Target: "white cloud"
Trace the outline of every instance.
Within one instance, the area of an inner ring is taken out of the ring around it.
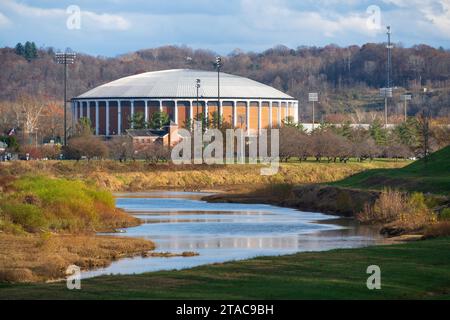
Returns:
[[[383,0],[384,3],[397,7],[388,13],[391,21],[397,22],[398,26],[408,26],[410,32],[415,32],[416,35],[420,34],[434,37],[440,39],[446,40],[450,39],[450,0]]]
[[[45,7],[40,0],[0,0],[0,39],[7,45],[12,45],[21,39],[32,39],[41,44],[59,47],[72,46],[74,50],[96,54],[113,55],[139,49],[170,44],[186,45],[196,48],[203,48],[225,53],[237,48],[260,51],[279,44],[295,47],[302,45],[312,45],[321,46],[333,43],[343,46],[385,41],[385,25],[392,25],[394,42],[402,42],[405,46],[422,43],[450,48],[450,0],[213,0],[129,0],[107,0],[96,2],[84,0],[68,1],[45,0]],[[66,30],[66,22],[69,16],[64,7],[72,2],[79,5],[81,10],[81,29]],[[381,6],[381,29],[370,28],[367,23],[370,15],[365,11],[369,5]],[[6,28],[1,28],[6,23],[14,24],[15,33],[7,32]]]
[[[82,11],[82,19],[87,18],[90,24],[91,22],[93,27],[97,26],[102,29],[107,30],[126,30],[130,29],[131,24],[128,20],[121,16],[103,13],[104,14],[98,14],[88,11]]]
[[[99,29],[106,30],[125,30],[129,29],[131,24],[123,17],[117,14],[99,13],[101,14],[81,9],[81,17],[83,22],[82,28],[87,26],[91,30]],[[65,9],[53,8],[40,8],[27,5],[11,0],[4,0],[2,3],[4,7],[9,9],[17,15],[21,17],[26,17],[31,19],[35,18],[39,19],[43,18],[50,19],[59,19],[63,21],[69,17]],[[43,23],[41,19],[38,23]]]
[[[0,27],[4,27],[10,25],[11,23],[11,22],[1,11],[0,14]]]
[[[31,17],[35,17],[39,18],[46,17],[57,16],[66,12],[60,9],[43,9],[26,5],[21,3],[18,3],[13,0],[5,0],[1,2],[3,7],[9,9],[16,14],[22,16]]]
[[[368,36],[373,36],[377,35],[377,31],[367,27],[368,14],[364,11],[358,12],[348,12],[344,14],[326,10],[320,11],[303,11],[290,9],[287,2],[283,0],[266,0],[262,1],[248,0],[241,0],[243,14],[247,17],[243,21],[260,30],[275,31],[285,31],[289,30],[292,34],[305,32],[331,37],[339,36],[345,33],[350,34],[360,34]],[[336,2],[333,0],[322,0],[322,2]],[[353,2],[353,0],[348,0],[348,2]]]
[[[435,10],[432,6],[425,6],[421,9],[424,15],[428,22],[435,26],[441,33],[449,39],[450,35],[449,31],[450,29],[450,2],[441,0],[439,2],[442,7],[442,11]]]

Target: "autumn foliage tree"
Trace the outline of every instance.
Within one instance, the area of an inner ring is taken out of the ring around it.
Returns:
[[[70,138],[67,145],[64,149],[64,154],[67,159],[81,160],[84,156],[88,161],[94,158],[102,159],[108,155],[108,149],[105,144],[100,138],[93,135],[90,120],[86,118],[82,118],[77,125],[76,135]]]

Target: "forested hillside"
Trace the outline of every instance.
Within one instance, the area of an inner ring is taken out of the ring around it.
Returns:
[[[286,92],[299,99],[301,103],[306,103],[306,92],[317,91],[322,95],[318,113],[336,116],[344,112],[367,111],[380,111],[383,107],[383,102],[378,95],[378,89],[384,86],[386,81],[386,52],[384,44],[367,44],[361,47],[355,46],[344,48],[331,45],[323,48],[303,47],[292,49],[282,46],[278,46],[260,53],[244,52],[236,50],[224,57],[224,71],[253,79],[275,87]],[[196,50],[186,47],[167,46],[158,48],[142,50],[113,58],[97,57],[80,54],[75,65],[70,66],[69,73],[70,78],[69,97],[74,96],[103,83],[122,77],[143,72],[174,68],[190,68],[213,70],[215,53],[207,50]],[[407,48],[397,45],[393,53],[393,85],[400,87],[397,91],[397,98],[407,90],[415,94],[409,111],[412,116],[425,106],[432,111],[433,116],[448,116],[450,107],[450,51],[442,49],[438,49],[423,45]],[[61,100],[63,80],[63,67],[54,62],[54,48],[40,48],[35,59],[28,59],[23,55],[18,54],[16,48],[2,48],[0,52],[0,101],[16,100],[19,95],[25,94],[55,100]],[[309,114],[305,108],[305,121]],[[397,105],[398,111],[401,115],[401,106]],[[428,91],[424,95],[424,86]]]

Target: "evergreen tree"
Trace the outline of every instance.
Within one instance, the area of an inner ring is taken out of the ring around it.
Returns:
[[[38,52],[36,44],[33,42],[31,42],[31,55],[32,59],[36,59],[38,56]]]
[[[194,122],[191,118],[187,118],[184,122],[182,128],[187,130],[192,131],[193,127],[193,122]]]
[[[29,61],[33,60],[33,59],[37,58],[37,50],[36,46],[34,42],[27,41],[25,44],[24,49],[24,54],[23,56]]]
[[[75,132],[75,137],[87,137],[93,135],[93,131],[91,122],[89,118],[85,117],[82,118],[81,117],[76,125]]]
[[[319,132],[328,132],[330,130],[335,131],[336,129],[336,127],[332,124],[325,122],[321,122],[318,127],[316,127],[314,131]]]
[[[140,112],[138,112],[133,114],[129,121],[130,127],[131,127],[135,129],[144,129],[148,127],[148,123],[145,121],[145,117],[144,113]]]
[[[184,128],[190,131],[194,129],[194,121],[199,122],[201,122],[202,130],[204,133],[208,127],[208,120],[206,116],[202,113],[198,113],[194,118],[194,119],[189,118],[188,117],[184,123],[183,128]]]
[[[398,142],[407,146],[412,150],[415,150],[419,145],[420,136],[419,129],[419,124],[416,118],[408,118],[408,120],[400,125],[396,126],[395,131],[396,138],[398,139]]]
[[[25,50],[23,45],[19,41],[15,47],[15,53],[20,56],[24,56],[24,54]]]
[[[297,124],[295,123],[294,118],[295,117],[289,116],[287,118],[282,120],[283,124],[288,127],[296,127]]]
[[[371,124],[371,125],[369,129],[370,136],[374,139],[375,143],[380,146],[385,146],[387,143],[387,131],[383,126],[381,122],[377,119]]]
[[[351,123],[348,121],[346,121],[342,126],[338,128],[337,133],[344,137],[349,139],[351,138],[353,133],[353,129],[351,127]]]
[[[153,114],[150,120],[150,128],[155,129],[160,129],[164,126],[169,124],[170,123],[170,119],[168,114],[167,113],[158,111],[158,112],[153,113]]]
[[[0,136],[0,142],[1,142],[5,143],[8,147],[8,150],[14,151],[18,151],[20,147],[20,146],[15,136],[8,136],[4,135],[6,136]]]
[[[294,117],[290,116],[284,120],[282,121],[285,127],[288,127],[295,128],[302,132],[306,132],[306,130],[303,125],[294,121]]]
[[[205,130],[207,127],[208,123],[208,119],[205,114],[201,113],[199,113],[199,114],[195,116],[195,121],[198,121],[202,123],[202,126]]]
[[[31,42],[27,41],[25,44],[24,49],[24,56],[29,62],[31,59],[31,54],[32,56],[31,49]]]
[[[428,157],[430,153],[430,134],[431,136],[430,127],[430,117],[429,112],[423,110],[421,114],[418,116],[417,120],[418,124],[419,142],[419,147],[421,151],[421,156],[424,157],[425,163],[426,165],[428,161]]]
[[[212,114],[212,118],[210,123],[209,124],[209,128],[216,129],[220,128],[221,127],[223,123],[223,119],[221,115],[217,112],[215,110]]]

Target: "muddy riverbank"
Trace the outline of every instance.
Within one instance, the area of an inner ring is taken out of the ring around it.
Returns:
[[[292,208],[304,211],[322,212],[327,214],[345,217],[353,217],[364,209],[365,204],[371,205],[378,199],[380,192],[374,191],[356,190],[316,184],[312,185],[302,185],[298,186],[280,185],[268,186],[254,191],[246,192],[242,190],[237,192],[227,192],[206,196],[202,199],[208,202],[243,203],[262,203]]]

